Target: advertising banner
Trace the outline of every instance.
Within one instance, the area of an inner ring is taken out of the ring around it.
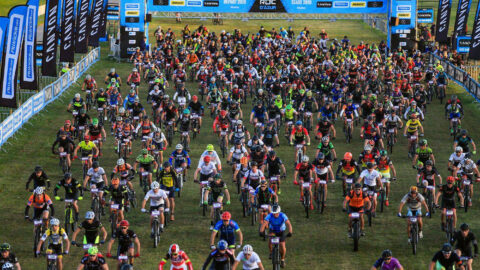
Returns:
[[[22,126],[23,122],[22,111],[21,109],[18,109],[14,111],[12,115],[13,121],[13,125],[14,131],[16,131]]]
[[[22,104],[21,108],[23,112],[22,115],[23,119],[23,123],[25,123],[32,117],[33,113],[33,108],[32,104],[33,98],[29,98],[24,104]]]
[[[3,53],[4,45],[7,35],[8,30],[9,18],[7,17],[0,17],[0,62],[4,61],[3,60]]]
[[[104,1],[102,0],[93,0],[91,9],[90,14],[90,30],[89,34],[88,43],[89,46],[98,47],[99,45],[99,40],[100,34],[99,36],[100,27],[102,20],[102,10],[104,6]]]
[[[39,0],[28,0],[26,19],[25,28],[25,36],[23,48],[22,59],[21,58],[22,67],[20,70],[20,88],[34,90],[38,89],[37,74],[35,55],[36,53],[36,39],[38,10]]]
[[[25,19],[27,10],[27,6],[16,6],[11,9],[9,13],[9,26],[3,60],[2,65],[2,93],[0,99],[0,106],[15,108],[17,108],[16,96],[17,84],[17,78],[19,54],[21,49],[25,31]]]
[[[74,16],[74,0],[64,0],[63,5],[63,13],[61,33],[60,54],[60,61],[65,62],[74,62],[74,55],[75,51],[74,46],[74,36],[75,28],[74,30],[75,25]]]
[[[40,92],[33,96],[33,110],[34,114],[38,113],[44,106],[44,91],[40,91]]]
[[[78,0],[78,8],[76,14],[76,20],[75,49],[75,53],[88,53],[88,47],[87,43],[88,39],[87,25],[89,21],[89,6],[90,0]]]
[[[433,23],[434,21],[434,10],[431,8],[427,8],[423,9],[419,9],[417,12],[417,23]]]
[[[476,60],[480,60],[480,1],[477,5],[477,7],[476,14],[474,24],[471,36],[472,40],[470,45],[469,58],[472,59]]]
[[[435,40],[438,42],[442,43],[446,43],[447,41],[450,16],[451,8],[452,4],[451,0],[439,0],[439,4],[438,8],[437,17],[436,29]]]
[[[457,39],[457,44],[456,49],[458,53],[468,53],[470,48],[471,38],[470,36],[458,36]]]
[[[466,34],[466,30],[467,22],[471,4],[471,0],[459,0],[456,17],[454,31],[457,36],[460,35],[464,35]]]
[[[57,55],[57,42],[58,38],[57,27],[57,20],[59,11],[58,0],[47,0],[43,38],[42,73],[43,76],[47,76],[56,77],[57,75],[56,63]]]
[[[10,115],[3,121],[2,126],[2,142],[6,142],[8,138],[12,136],[14,134],[13,121],[13,115]]]

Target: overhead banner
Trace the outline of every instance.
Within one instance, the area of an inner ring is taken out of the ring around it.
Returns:
[[[475,19],[471,37],[472,39],[470,44],[469,57],[470,59],[479,60],[480,60],[480,1],[477,5],[477,7]]]
[[[442,43],[446,43],[448,40],[448,32],[450,16],[452,3],[451,0],[440,0],[437,15],[436,31],[435,38],[436,41]]]
[[[256,0],[252,1],[242,0],[148,0],[148,12],[200,12],[231,13],[264,12],[310,13],[387,13],[387,0],[345,0],[341,1],[325,0],[327,1],[320,0],[316,1],[308,0]]]
[[[60,61],[65,62],[74,62],[74,55],[75,51],[74,46],[74,32],[75,32],[74,28],[75,24],[74,19],[74,6],[75,0],[64,0],[63,5],[63,13],[61,33],[60,54]]]
[[[9,18],[7,17],[0,17],[0,62],[3,62],[3,51],[4,45],[7,35],[6,35],[8,31]]]
[[[87,25],[89,21],[89,6],[90,0],[78,0],[77,10],[76,15],[76,22],[75,49],[75,53],[88,53],[88,42],[87,44],[88,38]]]
[[[37,26],[38,10],[39,0],[30,0],[27,6],[27,10],[25,28],[25,36],[23,48],[22,59],[21,58],[22,67],[20,70],[20,88],[34,90],[38,89],[37,74],[36,64],[35,59],[35,51],[36,42]]]
[[[454,32],[457,36],[461,35],[465,35],[466,33],[467,22],[471,4],[471,0],[459,0],[456,17],[455,23]]]
[[[99,46],[99,42],[100,34],[99,36],[100,27],[102,20],[102,10],[104,6],[104,1],[102,0],[93,0],[91,9],[90,14],[90,23],[91,27],[89,32],[88,45],[90,46],[97,47]]]
[[[25,19],[27,11],[27,6],[16,6],[9,11],[9,23],[5,49],[2,65],[2,93],[0,99],[0,106],[7,107],[17,108],[16,97],[18,64],[19,56],[24,36],[25,24]]]
[[[57,49],[57,43],[58,35],[57,31],[58,5],[58,0],[47,0],[43,38],[42,73],[43,76],[47,76],[56,77],[57,75],[56,67]]]
[[[423,9],[419,9],[417,12],[417,23],[433,23],[434,21],[434,10],[431,8],[427,8]]]

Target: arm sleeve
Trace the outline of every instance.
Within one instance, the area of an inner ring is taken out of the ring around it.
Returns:
[[[209,264],[213,257],[212,257],[211,253],[210,253],[203,265],[202,268],[202,270],[206,270],[208,265],[209,265]]]

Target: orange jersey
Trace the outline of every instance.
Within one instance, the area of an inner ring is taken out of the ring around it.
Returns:
[[[359,194],[361,195],[357,195],[353,189],[352,191],[351,189],[350,194],[347,195],[347,199],[349,202],[349,206],[357,208],[359,208],[363,207],[365,202],[369,201],[369,198],[363,192],[363,191]]]
[[[46,205],[45,204],[51,205],[52,204],[52,200],[51,199],[48,195],[44,194],[41,197],[40,195],[40,199],[35,198],[35,196],[33,193],[28,200],[27,206],[32,206],[36,208],[42,208]]]

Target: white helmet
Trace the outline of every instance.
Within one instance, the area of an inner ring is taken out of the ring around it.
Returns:
[[[34,192],[36,195],[40,195],[44,193],[44,188],[42,187],[39,187],[35,188]]]
[[[90,220],[95,218],[95,213],[92,211],[87,211],[85,215],[85,219]]]
[[[172,244],[169,248],[168,254],[169,253],[171,256],[174,252],[175,253],[177,253],[177,255],[180,250],[179,245],[177,244]]]
[[[281,207],[278,205],[274,205],[272,208],[272,212],[273,214],[277,214],[281,212]]]
[[[110,71],[111,73],[115,73],[115,68],[111,68]]]
[[[251,254],[253,251],[253,247],[251,245],[247,244],[248,245],[244,245],[243,249],[243,253],[246,254]]]
[[[153,183],[152,181],[151,188],[152,189],[159,189],[160,188],[160,184],[156,181],[154,181]]]
[[[89,75],[86,75],[86,80],[91,80],[91,75],[87,74]]]
[[[243,125],[243,121],[241,120],[237,120],[236,124],[239,125]]]
[[[455,149],[455,152],[463,152],[463,148],[461,146],[457,146]]]
[[[117,160],[117,165],[120,166],[124,165],[125,163],[124,159],[122,158],[121,158]]]
[[[263,89],[259,88],[261,89],[258,89],[258,93],[261,94],[263,93]]]
[[[59,226],[60,224],[60,223],[59,219],[55,218],[53,218],[50,220],[50,224],[53,226]]]
[[[302,157],[302,162],[309,162],[309,157],[305,155]]]
[[[176,146],[176,150],[183,150],[183,145],[181,144],[177,144]]]
[[[82,96],[78,93],[76,93],[75,96],[75,98],[80,98]]]
[[[121,114],[125,113],[125,108],[124,107],[120,107],[119,109],[119,113],[123,113]]]
[[[133,67],[132,72],[138,72],[138,69],[136,68],[134,68]]]

